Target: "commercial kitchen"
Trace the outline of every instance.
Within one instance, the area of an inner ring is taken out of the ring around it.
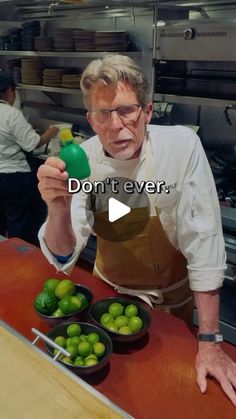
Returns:
[[[36,177],[37,169],[48,157],[59,156],[61,130],[70,129],[76,144],[84,144],[94,133],[87,120],[80,85],[81,74],[90,61],[112,53],[130,56],[144,71],[150,82],[154,109],[151,124],[163,126],[183,125],[192,129],[200,138],[212,171],[219,201],[227,259],[224,282],[220,292],[220,331],[225,339],[221,346],[236,363],[236,142],[235,137],[236,113],[236,0],[152,0],[148,1],[86,0],[0,0],[0,70],[13,76],[16,87],[16,98],[14,107],[22,112],[25,118],[40,136],[50,126],[58,126],[58,134],[47,144],[35,149],[29,156]],[[1,339],[0,364],[4,371],[0,386],[0,419],[52,418],[55,411],[57,418],[114,418],[122,417],[174,419],[219,419],[235,417],[236,409],[222,391],[216,380],[208,380],[207,394],[201,395],[197,384],[194,363],[197,348],[198,314],[195,306],[191,329],[179,318],[159,310],[152,310],[148,304],[143,303],[151,316],[151,323],[146,334],[136,341],[124,344],[113,342],[113,351],[106,366],[95,374],[79,375],[48,355],[42,342],[32,345],[35,338],[32,327],[47,335],[51,327],[35,311],[34,300],[48,278],[67,279],[66,274],[57,271],[45,258],[37,243],[33,244],[16,237],[8,238],[7,232],[0,237],[0,273],[1,281],[0,304],[0,335]],[[92,275],[97,246],[96,235],[91,235],[75,266],[69,277],[73,282],[89,288],[92,292],[94,301],[120,295],[107,284]],[[39,219],[43,222],[46,216],[44,204],[37,195],[35,214],[40,211]],[[84,321],[92,322],[88,314]]]

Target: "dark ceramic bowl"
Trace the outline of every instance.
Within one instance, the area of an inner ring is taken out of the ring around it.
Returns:
[[[71,365],[63,362],[57,358],[60,363],[79,375],[88,375],[96,372],[103,368],[107,364],[112,353],[113,347],[112,342],[109,336],[105,331],[98,327],[92,324],[80,322],[69,322],[67,323],[63,323],[57,326],[50,330],[47,335],[50,339],[54,340],[58,336],[62,336],[67,337],[67,329],[70,324],[74,324],[76,323],[80,325],[81,329],[81,334],[86,335],[93,332],[97,333],[100,337],[100,341],[105,345],[106,349],[104,354],[96,365],[88,366]],[[54,357],[54,349],[47,343],[45,343],[46,348],[50,355]]]
[[[146,334],[150,325],[151,321],[151,316],[148,310],[141,303],[134,300],[127,298],[117,297],[105,298],[107,299],[100,300],[91,305],[89,313],[91,319],[97,326],[101,327],[105,331],[111,336],[112,340],[120,342],[132,342],[140,338]],[[125,335],[118,332],[112,331],[100,324],[100,319],[103,314],[107,312],[109,307],[113,303],[120,303],[125,307],[131,304],[135,304],[138,309],[138,316],[142,319],[143,323],[142,329],[129,335]]]
[[[80,284],[76,285],[76,293],[81,293],[85,295],[87,299],[88,303],[88,304],[72,314],[65,315],[60,317],[56,317],[40,313],[34,306],[35,311],[40,318],[51,327],[53,327],[61,323],[72,321],[81,320],[83,320],[93,300],[93,295],[91,291],[86,287]]]

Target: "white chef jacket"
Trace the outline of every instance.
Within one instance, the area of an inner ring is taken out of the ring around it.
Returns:
[[[149,125],[148,129],[151,145],[155,171],[153,181],[164,181],[170,192],[169,194],[161,193],[156,196],[156,203],[162,225],[171,243],[184,254],[187,260],[187,264],[190,286],[193,291],[209,291],[219,288],[223,282],[226,257],[222,230],[220,210],[214,180],[204,151],[199,138],[192,129],[181,126],[163,126]],[[89,158],[92,171],[91,176],[93,180],[93,168],[96,167],[96,180],[103,180],[107,177],[124,177],[140,181],[144,179],[145,162],[144,145],[139,158],[123,161],[118,160],[105,156],[102,146],[96,135],[82,145]],[[51,264],[55,265],[58,271],[70,272],[82,250],[86,245],[89,236],[92,230],[92,213],[87,206],[87,197],[82,191],[73,195],[71,210],[72,223],[76,238],[76,245],[72,256],[68,262],[63,265],[57,262],[47,247],[43,239],[45,223],[40,230],[39,238],[43,252]]]
[[[22,150],[29,152],[35,149],[39,143],[40,137],[26,120],[21,112],[1,99],[0,104],[0,117],[1,121],[0,128],[0,173],[25,172],[30,172],[30,168],[26,160],[25,154]]]

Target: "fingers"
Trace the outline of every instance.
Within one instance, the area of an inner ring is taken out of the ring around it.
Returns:
[[[219,381],[222,388],[225,393],[234,405],[235,407],[236,405],[236,395],[233,387],[229,380],[226,377],[222,370],[222,375],[218,378],[218,382]]]
[[[38,188],[44,201],[48,204],[58,198],[65,197],[69,196],[67,183],[66,181],[68,178],[68,174],[65,170],[65,164],[60,158],[52,157],[47,159],[45,163],[39,168],[37,175],[38,179],[39,179]]]
[[[68,179],[68,174],[65,170],[65,165],[64,161],[56,157],[51,157],[46,160],[44,164],[39,167],[37,174],[37,176],[40,182],[43,178],[51,178],[60,180],[64,181]]]
[[[56,126],[50,126],[47,130],[48,134],[50,137],[51,138],[55,137],[57,134],[59,130]]]
[[[234,388],[236,389],[236,365],[234,362],[234,364],[231,368],[230,370],[229,368],[228,374],[227,374],[230,381]]]
[[[197,383],[199,386],[201,393],[205,393],[207,389],[207,371],[205,367],[201,365],[200,366],[196,366],[197,376]]]
[[[222,350],[218,355],[213,357],[213,359],[203,359],[202,354],[197,356],[196,362],[197,382],[200,388],[201,393],[205,393],[207,388],[207,376],[208,374],[216,379],[220,384],[224,392],[228,397],[235,407],[236,405],[236,394],[234,388],[236,388],[236,365],[231,358],[226,355]]]

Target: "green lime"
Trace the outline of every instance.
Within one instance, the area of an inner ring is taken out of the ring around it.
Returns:
[[[80,337],[79,336],[75,336],[71,338],[71,343],[74,345],[78,346],[81,341]]]
[[[108,313],[104,313],[101,317],[100,319],[100,323],[105,327],[107,327],[108,323],[109,325],[114,323],[114,317],[112,315]]]
[[[54,340],[55,343],[62,347],[65,347],[66,345],[66,338],[63,336],[57,336]]]
[[[132,316],[129,320],[129,327],[131,328],[132,332],[137,332],[141,330],[143,325],[143,323],[140,317],[136,316]]]
[[[80,299],[81,303],[81,307],[84,308],[88,305],[88,301],[87,297],[83,294],[81,293],[77,293],[76,296]]]
[[[73,362],[71,358],[67,357],[63,357],[62,359],[62,363],[63,362],[67,364],[73,365]]]
[[[128,317],[127,317],[123,315],[119,316],[115,319],[115,321],[114,322],[118,329],[119,329],[124,326],[127,326],[129,321]]]
[[[80,336],[81,342],[87,342],[87,335],[81,334]]]
[[[60,281],[59,285],[56,287],[55,291],[55,295],[60,299],[66,296],[70,296],[76,293],[76,287],[75,285],[71,280],[67,279],[64,280]]]
[[[43,290],[46,291],[53,292],[55,295],[55,290],[58,285],[59,285],[60,281],[61,280],[55,279],[49,279],[45,281],[44,284]]]
[[[91,366],[98,364],[98,360],[91,358],[86,360],[85,361],[84,365],[88,367]]]
[[[107,329],[111,331],[116,332],[118,331],[118,327],[115,325],[115,323],[111,324],[108,324],[106,327]]]
[[[119,333],[126,335],[128,335],[132,334],[132,329],[128,326],[124,326],[119,329]]]
[[[72,344],[72,338],[66,338],[66,347]]]
[[[122,315],[124,310],[124,307],[119,303],[112,303],[109,307],[109,314],[115,318]]]
[[[84,366],[84,362],[82,357],[79,356],[78,355],[74,361],[74,365],[83,366]]]
[[[131,304],[127,306],[126,305],[125,311],[125,315],[129,318],[131,318],[133,316],[137,316],[138,314],[138,308],[135,306],[137,305]]]
[[[104,355],[106,349],[104,344],[101,342],[96,342],[98,343],[94,344],[93,348],[93,352],[96,356],[101,357]]]
[[[72,337],[76,336],[80,336],[81,332],[81,328],[79,324],[75,323],[71,324],[67,327],[67,335],[72,338]]]
[[[36,310],[43,314],[50,315],[57,309],[58,305],[58,304],[57,300],[55,296],[52,292],[44,291],[37,295],[34,303]]]
[[[88,335],[87,336],[87,341],[92,345],[93,345],[98,342],[99,342],[100,338],[98,334],[94,332],[92,332]]]
[[[65,316],[65,312],[64,314],[60,308],[56,309],[51,315],[51,316],[56,317],[60,317]]]
[[[86,361],[89,359],[93,359],[98,360],[98,357],[94,354],[93,353],[89,355],[85,358],[85,362]]]
[[[81,308],[81,303],[77,296],[64,296],[59,302],[59,308],[66,314],[71,314],[77,311]]]
[[[71,358],[73,359],[76,358],[77,354],[78,354],[78,350],[76,345],[70,344],[70,345],[66,347],[66,350],[71,354]]]
[[[79,355],[87,357],[88,355],[92,353],[92,347],[90,343],[83,341],[85,342],[81,342],[78,346],[78,349]]]

